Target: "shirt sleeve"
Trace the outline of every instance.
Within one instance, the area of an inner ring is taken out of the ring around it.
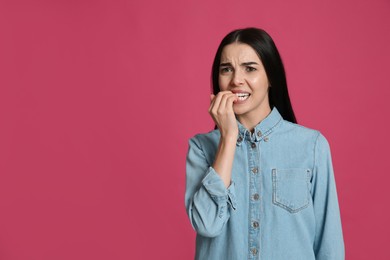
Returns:
[[[313,180],[313,187],[312,191],[314,211],[316,221],[316,225],[314,246],[314,250],[317,260],[344,260],[345,258],[344,245],[339,206],[335,181],[329,144],[323,135],[319,133],[316,142],[315,148]]]
[[[236,208],[235,189],[235,185],[233,181],[227,189],[223,181],[208,162],[200,145],[194,136],[189,142],[189,146],[186,163],[186,182],[185,203],[188,216],[193,227],[198,234],[207,237],[214,237],[219,235],[223,229],[230,216],[230,210]]]

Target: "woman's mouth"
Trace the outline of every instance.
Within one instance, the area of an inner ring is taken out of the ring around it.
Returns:
[[[238,100],[238,102],[242,102],[248,99],[250,95],[249,93],[235,93],[235,94],[238,98],[237,102]]]

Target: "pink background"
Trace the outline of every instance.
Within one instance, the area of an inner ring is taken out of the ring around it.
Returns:
[[[388,247],[390,230],[389,189],[389,116],[390,4],[389,0],[314,1],[310,0],[288,1],[183,1],[35,0],[0,0],[0,260],[32,259],[193,259],[195,234],[186,216],[184,205],[185,160],[188,139],[196,133],[208,131],[214,126],[207,113],[210,88],[209,79],[213,56],[220,41],[225,34],[235,28],[254,26],[266,29],[275,40],[285,64],[291,98],[299,123],[320,130],[331,144],[341,208],[347,259],[390,259]]]

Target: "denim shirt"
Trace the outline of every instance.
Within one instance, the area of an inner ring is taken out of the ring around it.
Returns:
[[[185,205],[191,223],[197,234],[195,259],[226,260],[258,259],[273,260],[344,260],[344,246],[338,201],[329,145],[324,136],[319,132],[290,122],[283,119],[277,109],[273,108],[270,114],[255,127],[253,134],[238,122],[239,134],[237,141],[232,170],[231,184],[227,189],[221,178],[212,167],[218,147],[220,136],[219,130],[197,135],[189,140],[189,147],[186,164],[186,182]]]

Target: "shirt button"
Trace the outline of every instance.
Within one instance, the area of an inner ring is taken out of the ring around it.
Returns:
[[[251,172],[255,174],[258,173],[258,168],[256,167],[254,169],[253,167],[251,171],[253,171]]]
[[[253,195],[253,199],[257,201],[257,199],[258,201],[260,197],[258,193],[257,193]]]
[[[256,144],[254,143],[252,143],[251,146],[252,148],[256,148]]]
[[[264,137],[264,141],[267,142],[269,141],[269,138],[268,137]]]
[[[258,131],[257,134],[258,137],[261,137],[262,136],[262,132],[260,131]]]
[[[254,228],[258,228],[259,226],[259,222],[255,221],[252,223],[252,227]]]
[[[253,248],[249,251],[251,251],[252,255],[256,255],[258,251],[257,250],[256,248]]]

